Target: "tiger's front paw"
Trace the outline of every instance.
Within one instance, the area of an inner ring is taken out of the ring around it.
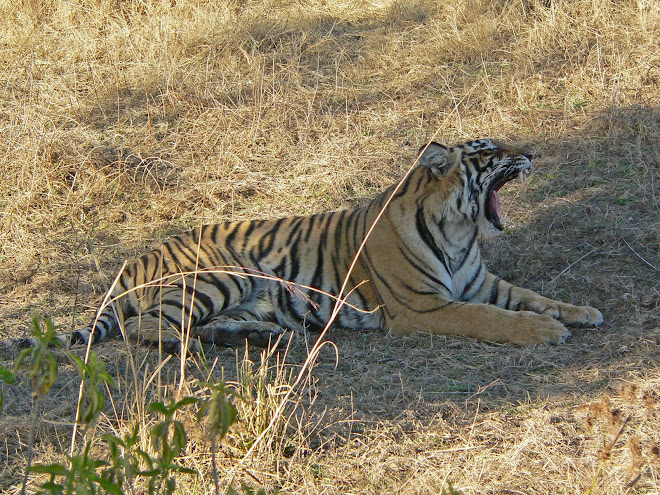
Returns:
[[[518,320],[515,333],[512,337],[511,341],[518,344],[527,345],[535,343],[542,344],[562,344],[570,337],[571,333],[561,322],[546,314],[539,314],[528,311],[522,311],[518,313]]]
[[[568,304],[559,304],[558,307],[559,311],[559,315],[558,319],[564,324],[570,326],[586,328],[592,328],[600,326],[604,322],[602,313],[598,310],[589,306],[576,306]]]

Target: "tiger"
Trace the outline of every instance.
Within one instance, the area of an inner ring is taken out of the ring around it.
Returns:
[[[515,177],[525,181],[532,166],[532,153],[491,139],[479,139],[448,146],[433,141],[422,147],[409,174],[365,205],[354,209],[267,220],[230,221],[203,226],[169,239],[158,248],[125,265],[106,298],[115,301],[101,309],[90,327],[71,333],[68,343],[96,343],[121,326],[125,338],[158,346],[169,352],[200,352],[202,343],[233,345],[246,342],[263,346],[300,328],[324,328],[335,312],[333,325],[351,330],[376,330],[403,336],[418,331],[441,335],[463,336],[487,342],[521,344],[562,344],[570,335],[569,327],[598,327],[604,322],[601,312],[594,308],[563,303],[506,282],[486,269],[479,247],[479,239],[499,235],[503,230],[503,218],[498,191]],[[349,289],[334,312],[346,276]]]

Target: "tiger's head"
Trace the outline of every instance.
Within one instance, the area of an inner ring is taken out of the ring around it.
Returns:
[[[517,177],[524,182],[531,167],[532,155],[528,152],[487,139],[480,139],[448,147],[432,142],[420,149],[419,162],[441,180],[454,178],[456,183],[461,185],[451,192],[455,209],[454,213],[469,221],[474,222],[482,236],[498,235],[503,229],[503,219],[498,192],[503,185]]]

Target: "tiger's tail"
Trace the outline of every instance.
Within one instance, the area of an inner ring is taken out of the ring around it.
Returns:
[[[74,344],[87,344],[91,338],[93,345],[106,338],[110,333],[118,329],[119,325],[112,305],[107,305],[90,326],[80,330],[76,330],[70,334],[59,334],[55,336],[61,347],[67,347]],[[19,349],[30,348],[36,346],[38,342],[37,338],[33,337],[25,337],[27,338],[15,339],[12,343]]]
[[[106,338],[111,332],[116,331],[119,327],[115,310],[111,304],[108,304],[94,320],[91,325],[83,329],[72,332],[69,338],[69,345],[81,343],[86,344],[91,340],[91,344],[95,344]]]

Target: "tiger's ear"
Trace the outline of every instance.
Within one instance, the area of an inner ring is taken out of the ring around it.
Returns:
[[[450,155],[446,146],[444,146],[435,142],[431,142],[426,145],[421,147],[419,151],[419,163],[424,166],[430,169],[436,176],[441,177],[445,176],[453,167],[450,160]]]

